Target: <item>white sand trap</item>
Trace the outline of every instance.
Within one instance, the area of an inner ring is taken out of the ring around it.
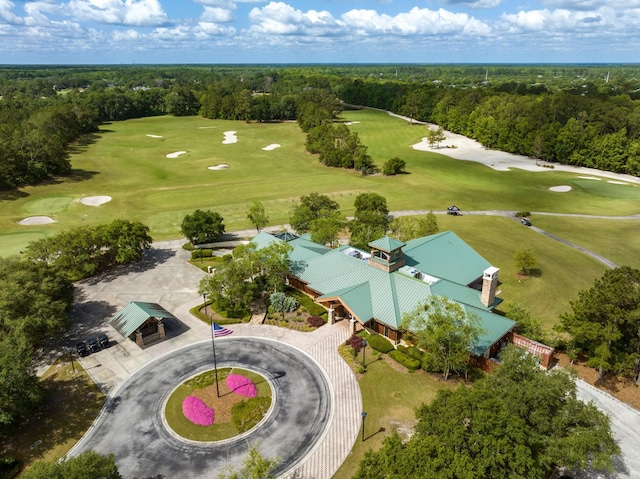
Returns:
[[[202,126],[198,127],[198,129],[210,129],[217,128],[217,126]]]
[[[145,136],[152,138],[163,138],[163,137],[159,135],[148,134]]]
[[[166,158],[177,158],[182,155],[188,153],[185,151],[179,151],[171,153],[170,153],[166,155]]]
[[[348,126],[350,125],[359,124],[362,122],[356,121],[347,121],[349,122],[345,122],[344,125]]]
[[[266,151],[270,151],[275,149],[281,147],[281,145],[276,143],[274,143],[262,148],[262,150]]]
[[[555,192],[566,192],[571,191],[572,188],[570,186],[566,185],[562,185],[558,186],[550,187],[549,190]]]
[[[591,180],[595,180],[599,181],[602,179],[600,178],[588,176],[578,176],[578,178],[583,179]]]
[[[208,169],[211,170],[223,170],[229,168],[229,165],[227,164],[219,164],[215,166],[209,166]]]
[[[99,206],[108,202],[112,200],[113,199],[109,196],[93,196],[89,197],[85,197],[81,199],[80,198],[80,203],[90,206]]]
[[[607,182],[611,184],[626,185],[630,184],[629,183],[618,181],[608,180]]]
[[[224,139],[221,144],[230,144],[237,143],[238,139],[236,135],[237,131],[228,131],[224,132]]]
[[[18,222],[18,224],[23,225],[41,225],[53,223],[56,221],[47,216],[33,216],[29,217],[23,219]]]

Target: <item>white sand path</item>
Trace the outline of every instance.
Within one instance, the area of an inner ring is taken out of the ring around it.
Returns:
[[[85,197],[81,199],[80,198],[80,203],[89,206],[99,206],[108,202],[112,200],[112,197],[108,196],[91,196],[89,197]]]
[[[419,143],[411,145],[412,149],[437,153],[456,159],[481,163],[499,171],[508,171],[512,168],[535,172],[559,171],[591,175],[590,177],[580,176],[580,178],[590,179],[596,176],[624,181],[630,183],[640,184],[640,178],[629,175],[615,173],[589,168],[539,161],[537,166],[535,159],[529,157],[496,150],[485,149],[478,141],[445,130],[445,140],[441,143],[439,148],[430,148],[426,137]],[[409,118],[389,113],[390,115],[409,121]],[[431,130],[436,130],[438,125],[426,124]],[[420,128],[420,122],[414,120],[415,128]]]
[[[236,135],[238,133],[235,131],[228,131],[224,132],[224,139],[221,144],[232,144],[237,143],[238,139]]]
[[[18,221],[18,224],[23,225],[41,225],[53,223],[56,221],[47,216],[31,216],[33,217],[28,217]]]
[[[276,143],[274,143],[262,148],[262,150],[266,151],[270,151],[275,149],[281,147],[281,145]]]
[[[170,159],[176,158],[187,153],[186,151],[178,151],[176,152],[170,153],[166,155],[166,158],[172,158]]]

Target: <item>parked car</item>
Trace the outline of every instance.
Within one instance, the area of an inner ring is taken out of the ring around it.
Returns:
[[[521,220],[521,223],[526,226],[531,226],[532,224],[530,220],[526,218],[523,217]]]
[[[79,356],[83,357],[89,354],[89,352],[86,343],[83,341],[79,341],[81,342],[76,343],[76,350]]]
[[[98,342],[101,348],[108,348],[110,344],[107,335],[103,333],[102,333],[97,336],[97,338]]]
[[[98,340],[94,337],[87,339],[87,343],[88,347],[91,352],[95,352],[99,351],[100,347]]]

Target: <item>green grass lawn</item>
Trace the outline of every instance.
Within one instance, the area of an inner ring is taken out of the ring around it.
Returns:
[[[640,220],[614,220],[544,216],[540,215],[535,217],[535,224],[541,228],[547,231],[597,253],[605,257],[620,266],[626,265],[635,268],[640,268],[640,240],[638,240],[638,232],[640,232]]]
[[[421,372],[411,374],[397,371],[383,360],[373,360],[378,356],[367,354],[367,372],[360,378],[359,382],[363,399],[363,409],[368,413],[365,422],[365,442],[359,435],[347,459],[334,476],[335,479],[344,479],[351,478],[356,471],[360,460],[368,449],[376,450],[380,448],[384,438],[396,431],[405,435],[416,422],[414,410],[423,403],[429,403],[440,389],[457,387],[455,383],[436,380],[431,376]]]
[[[263,201],[272,225],[286,224],[292,203],[301,196],[314,191],[332,196],[347,215],[352,213],[355,194],[372,190],[387,198],[390,209],[443,209],[454,203],[464,209],[498,209],[600,214],[613,211],[617,214],[637,213],[640,188],[578,179],[578,175],[553,171],[537,172],[522,171],[498,172],[479,164],[451,159],[435,153],[415,151],[409,147],[425,135],[425,126],[408,126],[406,122],[376,111],[351,111],[343,113],[345,119],[361,122],[350,127],[360,135],[378,166],[397,155],[406,161],[409,174],[391,177],[377,176],[364,177],[352,171],[324,167],[304,149],[304,137],[296,123],[251,124],[194,117],[151,117],[103,125],[100,131],[77,146],[71,156],[74,175],[43,184],[0,194],[0,255],[16,254],[30,241],[71,227],[108,222],[117,218],[142,221],[150,227],[155,240],[180,237],[179,225],[183,217],[197,208],[218,210],[225,219],[227,231],[250,227],[246,214],[253,200]],[[31,215],[49,215],[57,222],[47,226],[19,226],[19,220]],[[83,196],[110,195],[113,201],[98,207],[85,206],[78,202]],[[569,194],[550,193],[548,187],[566,183],[574,188]],[[238,143],[222,145],[223,131],[237,131]],[[213,171],[206,168],[221,163],[231,165],[227,170]],[[174,159],[166,158],[166,154],[186,150],[184,155]],[[281,147],[269,152],[261,148],[277,142]]]

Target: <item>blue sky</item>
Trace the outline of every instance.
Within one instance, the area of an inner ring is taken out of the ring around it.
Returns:
[[[192,63],[525,63],[640,62],[640,0],[279,0],[0,0],[0,64]]]

